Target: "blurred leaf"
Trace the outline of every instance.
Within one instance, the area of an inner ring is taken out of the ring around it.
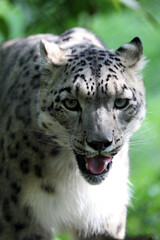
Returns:
[[[141,7],[139,3],[140,2],[138,2],[135,0],[120,0],[120,2],[121,2],[126,5],[126,6],[135,10],[139,10]]]
[[[52,239],[54,240],[71,240],[71,238],[67,232],[66,234],[62,235],[58,234]]]
[[[6,40],[7,38],[8,40],[9,34],[9,27],[5,19],[4,18],[0,16],[0,31]]]

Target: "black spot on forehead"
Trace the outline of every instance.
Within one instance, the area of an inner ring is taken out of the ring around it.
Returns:
[[[72,52],[71,58],[73,61],[69,63],[67,67],[67,71],[71,73],[72,71],[73,78],[72,82],[73,84],[77,83],[77,80],[86,82],[86,84],[90,81],[91,85],[92,85],[95,80],[99,82],[100,77],[104,77],[102,85],[104,84],[104,87],[102,88],[102,92],[106,91],[106,88],[105,83],[112,79],[118,80],[116,73],[121,70],[118,68],[122,68],[124,67],[122,63],[120,58],[113,52],[108,51],[110,50],[104,49],[104,50],[99,48],[92,45],[88,46],[89,45],[83,45],[83,48],[79,46],[79,49],[77,45],[75,54]],[[88,87],[88,85],[86,85],[86,88],[91,91],[88,91],[88,96],[92,93],[93,95],[93,85],[91,89],[90,83]],[[80,86],[76,87],[76,91],[77,93],[79,91],[79,87]],[[106,74],[104,70],[102,74],[102,68],[106,69]],[[88,73],[90,73],[90,77],[88,78],[89,74]],[[87,75],[86,76],[86,71],[88,72]]]
[[[59,93],[66,91],[69,93],[71,92],[71,87],[66,87],[61,89],[60,89]]]
[[[108,56],[108,50],[101,50],[95,47],[96,46],[92,46],[88,48],[87,48],[80,52],[80,57],[83,56],[85,56],[88,61],[89,61],[96,57],[99,58],[97,57],[101,58],[98,60],[103,60],[103,57]]]

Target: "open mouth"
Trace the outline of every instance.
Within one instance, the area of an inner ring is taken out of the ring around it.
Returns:
[[[107,157],[102,155],[98,155],[90,158],[82,155],[76,155],[78,165],[81,172],[84,177],[89,183],[94,184],[98,184],[102,182],[104,180],[108,173],[112,164],[112,157]]]

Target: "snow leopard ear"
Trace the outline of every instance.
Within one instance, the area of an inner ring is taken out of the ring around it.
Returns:
[[[43,60],[47,61],[47,63],[51,63],[55,65],[56,66],[60,66],[66,63],[67,61],[67,55],[69,54],[69,50],[65,50],[60,48],[59,45],[53,42],[49,42],[43,39],[40,42],[40,52]]]
[[[136,37],[131,41],[123,45],[119,48],[116,51],[117,54],[122,57],[125,62],[125,65],[128,67],[133,68],[137,70],[142,70],[145,64],[145,61],[143,55],[143,46],[141,41],[140,38]]]

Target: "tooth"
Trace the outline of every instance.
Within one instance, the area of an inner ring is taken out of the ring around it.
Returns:
[[[86,167],[89,171],[88,163],[86,163]]]
[[[104,166],[104,169],[106,169],[108,165],[107,161]]]

